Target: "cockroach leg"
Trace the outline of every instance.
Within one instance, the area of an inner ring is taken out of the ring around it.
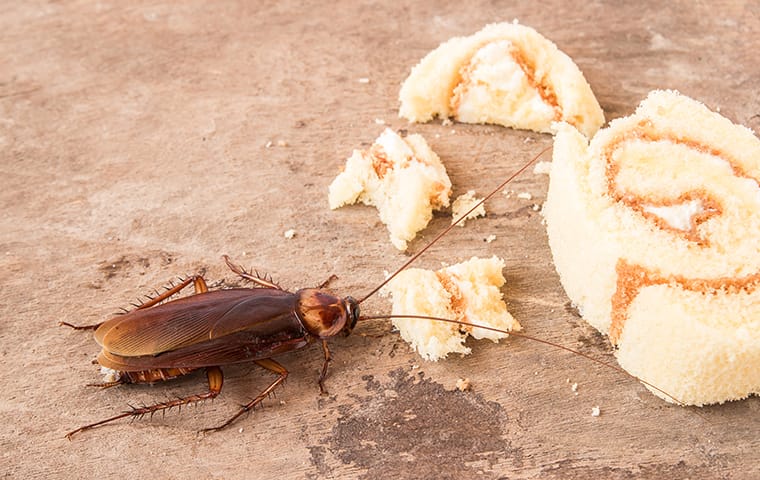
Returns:
[[[329,362],[331,361],[331,355],[328,346],[327,341],[323,339],[322,342],[322,347],[324,355],[324,360],[322,369],[318,381],[319,386],[321,395],[327,395],[328,393],[324,387],[324,381],[326,377],[328,369]]]
[[[184,280],[176,286],[173,286],[163,293],[151,298],[147,301],[136,306],[136,310],[148,308],[160,303],[175,294],[179,292],[191,283],[194,285],[195,294],[208,292],[208,287],[203,277],[199,275],[194,275]],[[75,325],[61,320],[58,325],[62,326],[66,326],[76,330],[95,330],[104,322],[88,325]]]
[[[70,432],[65,435],[69,440],[75,434],[122,418],[131,417],[140,417],[147,414],[153,415],[156,411],[164,411],[168,409],[215,398],[221,391],[223,383],[223,373],[219,367],[210,367],[206,369],[209,388],[208,392],[200,394],[196,394],[152,405],[140,407],[134,407],[130,410],[101,421],[86,425]]]
[[[323,289],[327,287],[331,282],[338,279],[338,276],[334,274],[331,275],[316,288],[321,289]]]
[[[204,278],[199,275],[197,275],[193,277],[193,278],[195,294],[204,293],[208,291],[208,287],[206,282]]]
[[[208,292],[208,287],[203,277],[199,275],[193,275],[184,280],[180,283],[157,296],[156,296],[136,307],[137,310],[148,308],[160,303],[179,292],[192,283],[194,286],[195,294]]]
[[[237,413],[220,426],[203,429],[202,432],[220,431],[230,425],[239,417],[253,408],[260,403],[272,393],[276,387],[285,381],[289,373],[284,367],[274,360],[270,359],[255,360],[256,364],[278,375],[278,378],[273,381],[270,385],[255,398],[247,404],[242,407]]]
[[[75,325],[68,322],[63,321],[59,321],[59,326],[66,326],[76,330],[94,330],[98,328],[103,322],[97,323],[98,324],[84,325]]]
[[[117,380],[108,382],[92,383],[86,384],[87,387],[95,387],[105,389],[113,387],[119,385],[131,383],[124,378],[126,377],[122,377]]]
[[[264,288],[270,288],[280,290],[284,289],[269,279],[261,277],[257,274],[253,274],[246,271],[245,269],[238,265],[233,264],[227,255],[223,255],[226,264],[231,271],[244,279],[252,282]]]

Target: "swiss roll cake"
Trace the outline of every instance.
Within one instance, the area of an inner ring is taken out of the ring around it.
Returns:
[[[569,123],[557,124],[547,200],[543,210],[554,263],[566,293],[587,322],[609,337],[622,368],[662,390],[649,389],[666,400],[699,406],[743,398],[760,391],[760,140],[749,130],[708,109],[704,104],[673,91],[652,91],[631,116],[614,120],[590,140]]]
[[[463,123],[486,123],[550,133],[552,122],[559,121],[570,123],[588,136],[594,133],[604,124],[604,115],[588,83],[575,63],[552,42],[532,28],[516,23],[503,22],[488,25],[474,35],[451,38],[426,55],[412,70],[400,89],[400,116],[414,122],[426,122],[437,116],[443,119],[452,118]]]

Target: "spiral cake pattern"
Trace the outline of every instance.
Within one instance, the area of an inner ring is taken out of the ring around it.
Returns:
[[[760,392],[760,141],[749,129],[736,125],[694,100],[673,91],[653,91],[631,116],[613,121],[589,141],[569,124],[558,124],[547,201],[544,208],[550,247],[563,287],[586,321],[610,337],[622,368],[671,394],[672,398],[654,390],[660,397],[693,405],[720,403]]]
[[[400,116],[415,122],[426,122],[435,117],[452,118],[465,123],[488,123],[543,132],[550,132],[552,122],[563,121],[571,124],[587,135],[593,135],[604,122],[603,113],[583,75],[574,62],[553,43],[531,28],[515,23],[498,23],[489,25],[474,35],[452,38],[428,54],[412,70],[400,91]]]

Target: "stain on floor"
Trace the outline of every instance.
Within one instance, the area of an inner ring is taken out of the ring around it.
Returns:
[[[355,398],[359,407],[343,412],[326,443],[337,458],[364,471],[361,478],[420,478],[452,479],[469,478],[479,473],[493,473],[491,469],[496,462],[509,458],[517,467],[521,461],[521,452],[510,445],[500,427],[506,424],[507,414],[501,405],[484,399],[475,392],[450,391],[422,374],[411,375],[403,368],[392,372],[388,382],[377,381],[373,376],[363,376],[369,396]]]

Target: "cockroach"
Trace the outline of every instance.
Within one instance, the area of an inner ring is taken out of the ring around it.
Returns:
[[[223,429],[264,400],[287,378],[289,372],[272,357],[316,343],[321,342],[324,359],[318,382],[321,392],[325,392],[324,384],[331,356],[326,340],[339,335],[349,336],[359,320],[390,318],[390,315],[360,317],[360,305],[416,260],[471,212],[498,192],[537,160],[547,148],[514,173],[470,210],[445,229],[380,284],[359,300],[349,296],[339,298],[326,291],[323,286],[290,292],[265,277],[234,264],[226,254],[223,259],[232,272],[254,284],[256,288],[238,288],[210,291],[203,277],[195,274],[128,312],[96,325],[81,327],[62,322],[76,329],[95,329],[94,337],[102,349],[96,360],[101,366],[119,372],[115,380],[93,385],[104,387],[126,384],[152,383],[174,379],[199,369],[205,369],[209,391],[129,410],[103,420],[77,428],[66,435],[69,439],[75,434],[125,417],[137,417],[214,398],[220,394],[223,383],[222,366],[252,362],[277,375],[276,379],[258,395],[222,424],[202,431],[217,431]],[[630,375],[620,368],[561,345],[514,332],[502,332],[543,343],[575,353],[598,363]],[[453,322],[491,330],[499,330],[462,321],[410,315],[406,317]],[[172,300],[168,299],[190,285],[194,286],[195,294]]]

